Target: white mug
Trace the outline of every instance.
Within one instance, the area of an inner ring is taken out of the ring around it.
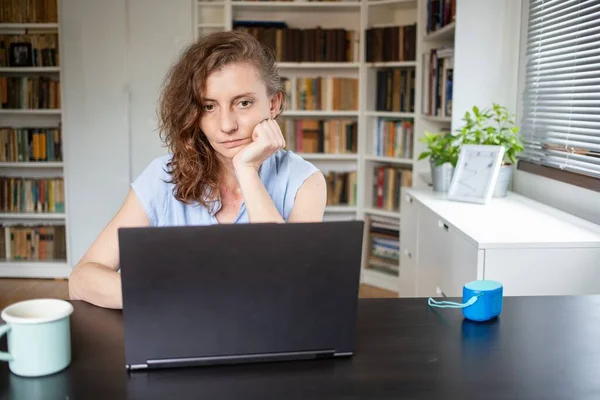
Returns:
[[[1,314],[1,318],[7,323],[0,326],[0,336],[7,334],[8,352],[0,352],[0,361],[8,361],[10,370],[16,375],[30,377],[48,375],[63,370],[71,363],[71,354],[70,316],[73,311],[72,305],[67,301],[55,299],[35,299],[15,303],[5,308]]]

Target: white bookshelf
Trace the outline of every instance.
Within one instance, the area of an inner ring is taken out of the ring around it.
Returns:
[[[337,111],[333,110],[329,111],[311,110],[287,110],[282,113],[282,117],[296,117],[319,118],[342,118],[355,117],[355,118],[359,116],[359,111]]]
[[[416,8],[416,0],[368,0],[367,3],[368,6],[373,8],[383,6],[390,6],[390,5],[398,7],[399,6],[404,6],[410,9]]]
[[[327,206],[325,211],[331,213],[344,214],[348,213],[353,214],[357,211],[356,207],[350,206]]]
[[[57,109],[0,109],[0,114],[9,115],[56,115],[60,116],[63,110]]]
[[[369,215],[381,216],[382,217],[388,218],[391,220],[397,220],[397,222],[399,222],[401,215],[399,211],[394,211],[369,207],[371,208],[364,208],[363,210],[364,214]]]
[[[433,122],[448,124],[452,122],[452,117],[450,116],[440,116],[422,115],[422,119],[426,121]]]
[[[0,213],[0,217],[3,221],[10,220],[27,220],[34,221],[59,220],[65,220],[65,213],[31,213]]]
[[[361,277],[361,281],[366,284],[384,289],[391,291],[398,292],[399,278],[386,273],[371,269],[363,268]]]
[[[413,160],[414,159],[410,158],[391,157],[372,155],[365,155],[364,159],[367,161],[371,161],[375,162],[393,164],[404,165],[409,166],[413,164]]]
[[[419,58],[420,68],[423,73],[430,74],[429,65],[425,65],[429,60],[431,49],[450,48],[454,47],[455,22],[452,22],[434,31],[427,33],[426,28],[427,10],[424,6],[420,11],[419,20],[423,22],[419,28],[420,52]],[[441,114],[434,115],[433,113],[427,114],[427,107],[425,103],[430,99],[431,88],[421,79],[421,92],[422,94],[418,112],[420,124],[419,129],[421,136],[426,132],[434,132],[447,131],[451,130],[452,119],[452,115],[441,112]],[[421,177],[429,175],[430,168],[428,160],[415,161],[414,169],[416,172],[415,176],[417,179],[416,186],[424,187],[428,184]],[[424,145],[419,142],[415,143],[417,154],[424,150]]]
[[[3,228],[4,249],[6,253],[0,263],[0,277],[45,278],[67,278],[71,270],[68,258],[69,253],[68,248],[66,252],[67,259],[61,260],[18,260],[5,257],[10,251],[10,239]],[[63,113],[63,109],[0,109],[0,114],[3,120],[2,127],[19,128],[53,128],[61,127],[61,142],[64,144],[64,127],[60,126]],[[48,179],[55,178],[61,178],[66,181],[64,174],[64,161],[0,161],[0,176],[8,177]],[[64,225],[67,247],[69,242],[66,222],[68,209],[65,203],[65,213],[19,212],[0,212],[0,223],[5,227],[17,225],[30,226],[39,226]],[[59,34],[57,43],[60,63],[62,52],[61,47],[60,27],[58,23],[0,23],[0,35],[42,34],[55,33]],[[63,82],[61,66],[37,67],[21,67],[1,66],[0,71],[0,76],[14,77],[19,76],[25,76],[37,77],[42,76],[57,77]],[[60,102],[64,102],[64,90],[61,84]],[[61,153],[64,159],[64,145]],[[67,185],[64,181],[63,188]]]
[[[453,42],[454,40],[455,23],[453,22],[431,33],[423,35],[423,40],[427,42],[433,42],[448,41]]]
[[[6,32],[7,31],[21,31],[26,29],[29,30],[46,30],[50,29],[59,30],[59,23],[0,23],[0,31]]]
[[[378,111],[366,111],[364,114],[368,117],[382,117],[386,118],[405,119],[414,119],[414,112],[400,112]]]
[[[7,168],[15,170],[20,169],[62,169],[64,165],[63,162],[0,162],[0,174],[3,168]]]
[[[299,155],[306,160],[313,161],[319,160],[330,161],[357,161],[359,156],[356,154],[346,154],[324,153],[307,153],[295,152]]]
[[[283,71],[291,69],[307,69],[311,70],[334,69],[357,69],[361,66],[359,62],[294,62],[280,62],[278,65],[279,69]]]
[[[314,163],[327,176],[328,171],[357,171],[357,202],[356,206],[334,205],[326,207],[326,219],[364,219],[368,217],[383,218],[400,227],[401,211],[375,207],[372,200],[375,167],[387,166],[412,170],[413,186],[423,185],[418,176],[419,167],[428,166],[416,160],[422,148],[418,141],[426,129],[434,131],[450,124],[451,116],[431,117],[424,115],[421,107],[422,95],[423,53],[434,46],[452,43],[455,23],[427,36],[424,29],[427,16],[427,0],[370,0],[327,2],[295,1],[274,2],[270,1],[227,1],[198,1],[194,3],[194,30],[196,37],[217,30],[232,30],[232,20],[284,21],[292,28],[342,28],[358,31],[358,59],[346,62],[280,62],[279,67],[281,75],[290,79],[313,76],[334,77],[354,77],[358,79],[359,87],[358,111],[311,111],[294,109],[296,85],[292,82],[292,97],[288,107],[282,116],[282,121],[289,119],[353,119],[358,123],[358,150],[356,154],[345,154],[299,153],[305,159]],[[367,62],[365,45],[367,37],[365,32],[370,28],[415,24],[417,28],[415,43],[415,60]],[[399,111],[384,111],[376,109],[376,94],[377,72],[391,67],[415,72],[414,109]],[[379,119],[412,121],[413,139],[409,153],[394,157],[387,154],[377,154],[376,131]],[[382,288],[395,291],[399,290],[399,277],[367,268],[367,257],[364,253],[362,282]],[[295,139],[295,130],[286,124],[285,130],[288,142]],[[367,250],[370,237],[366,229],[364,243]]]
[[[390,61],[386,62],[368,62],[366,63],[366,67],[371,68],[379,68],[402,67],[416,67],[417,63],[414,61]]]
[[[278,12],[283,10],[301,12],[306,11],[322,13],[322,12],[331,13],[342,11],[359,11],[362,5],[361,1],[346,0],[344,1],[329,2],[299,1],[231,1],[231,6],[237,10],[260,10],[270,12]]]
[[[17,74],[26,73],[58,73],[61,69],[58,67],[0,67],[0,73],[6,74],[13,73]]]
[[[343,28],[360,33],[364,1],[317,2],[291,1],[280,2],[272,1],[235,1],[228,0],[216,2],[196,1],[195,6],[194,23],[196,37],[217,30],[205,28],[209,23],[223,25],[226,30],[232,29],[233,20],[256,20],[286,21],[290,27],[306,29],[319,26],[323,28]],[[339,62],[288,61],[282,60],[278,65],[281,75],[291,81],[291,96],[288,100],[288,106],[280,117],[280,124],[285,125],[285,129],[290,131],[286,138],[287,142],[295,149],[295,128],[293,121],[306,119],[321,120],[339,120],[354,121],[358,124],[361,117],[360,106],[355,110],[305,110],[295,107],[297,100],[295,96],[297,79],[305,77],[337,77],[356,78],[360,83],[360,74],[364,64],[360,55],[360,49],[357,45],[358,54],[355,59]],[[296,151],[303,158],[315,164],[326,176],[330,171],[345,172],[357,171],[361,154],[357,152],[310,153]],[[360,206],[356,205],[331,205],[326,208],[326,219],[355,219]]]

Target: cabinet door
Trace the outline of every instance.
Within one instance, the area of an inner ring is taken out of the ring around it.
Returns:
[[[462,297],[462,287],[466,283],[483,277],[482,270],[483,253],[457,230],[429,209],[422,207],[419,212],[418,235],[418,285],[417,296],[422,297],[438,297],[443,295],[450,297]]]
[[[472,243],[460,232],[440,219],[438,222],[438,228],[443,234],[444,238],[442,242],[444,244],[442,265],[440,265],[441,275],[440,291],[446,296],[451,297],[462,297],[462,291],[464,284],[479,279],[483,279],[483,250],[478,250],[476,246]]]
[[[167,153],[157,132],[158,123],[156,110],[159,99],[161,85],[170,66],[176,59],[183,47],[193,40],[193,15],[190,11],[190,0],[128,0],[129,7],[128,20],[129,31],[128,62],[130,73],[131,102],[130,107],[130,133],[131,139],[130,160],[132,179],[135,179],[154,158]]]
[[[444,261],[444,253],[448,245],[442,242],[446,239],[443,231],[438,227],[438,219],[437,215],[427,208],[421,205],[418,216],[417,244],[417,262],[418,266],[417,275],[417,297],[424,297],[437,296],[436,289],[441,286],[441,267]]]
[[[69,112],[62,114],[64,167],[66,205],[68,213],[67,224],[68,262],[72,265],[78,262],[101,231],[120,208],[129,190],[129,127],[127,82],[127,23],[124,12],[126,5],[126,0],[99,1],[61,0],[60,31],[60,57],[61,69],[68,71],[61,75],[62,107]]]
[[[409,194],[403,193],[401,204],[401,219],[400,242],[400,279],[399,297],[415,297],[417,294],[417,246],[418,224],[418,218],[420,207],[418,202]]]
[[[511,248],[486,250],[485,263],[485,279],[496,280],[504,284],[504,296],[566,295],[587,295],[600,293],[600,248],[571,248],[563,247],[541,248]]]

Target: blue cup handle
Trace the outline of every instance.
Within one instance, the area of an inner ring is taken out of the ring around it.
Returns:
[[[432,298],[428,298],[428,305],[430,306],[442,308],[458,308],[460,309],[468,307],[474,304],[477,300],[482,294],[481,292],[480,294],[472,296],[466,303],[459,303],[447,301],[437,301]]]
[[[14,359],[13,358],[9,353],[0,351],[0,361],[11,361]],[[0,338],[4,335],[11,329],[10,325],[6,324],[2,326],[0,326]]]

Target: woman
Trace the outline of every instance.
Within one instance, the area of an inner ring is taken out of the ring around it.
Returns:
[[[102,307],[122,308],[117,231],[119,227],[136,226],[202,225],[221,223],[268,222],[313,222],[322,221],[326,200],[326,184],[323,175],[312,165],[293,153],[283,150],[285,142],[276,119],[285,101],[272,50],[264,47],[250,35],[235,31],[207,35],[186,49],[167,75],[160,101],[159,119],[161,135],[171,154],[154,159],[134,181],[122,207],[103,230],[68,278],[71,299],[80,299]]]

